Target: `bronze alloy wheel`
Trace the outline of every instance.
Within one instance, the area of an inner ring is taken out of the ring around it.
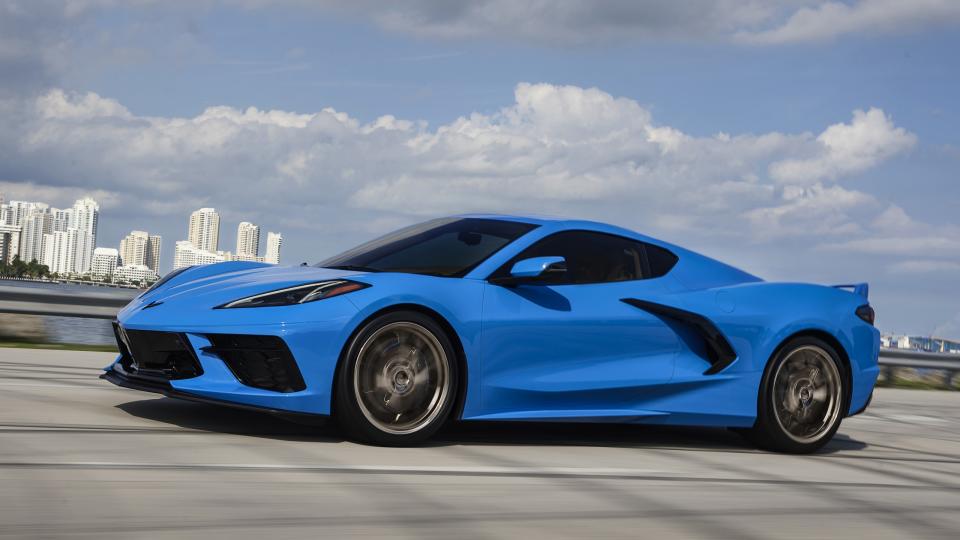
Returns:
[[[817,441],[825,435],[837,420],[840,413],[842,400],[840,372],[829,354],[822,348],[812,345],[805,345],[792,350],[778,366],[773,378],[773,391],[771,396],[775,419],[786,435],[798,443],[805,444]]]
[[[424,327],[411,322],[394,322],[380,328],[366,339],[360,350],[354,369],[354,393],[362,413],[371,424],[386,433],[402,435],[416,432],[433,421],[440,411],[450,392],[450,377],[448,371],[448,359],[438,339]]]
[[[394,311],[376,317],[365,324],[351,340],[346,350],[338,373],[335,394],[334,415],[349,436],[361,441],[390,446],[402,446],[420,443],[428,438],[445,424],[453,409],[457,395],[459,367],[456,350],[440,321],[419,311]]]
[[[815,336],[799,336],[789,340],[778,349],[766,367],[761,383],[756,422],[751,428],[735,430],[757,445],[772,450],[791,453],[807,453],[814,452],[830,441],[846,415],[847,399],[846,367],[839,352],[827,342]]]

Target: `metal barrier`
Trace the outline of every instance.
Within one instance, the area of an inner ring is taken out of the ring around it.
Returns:
[[[105,319],[114,319],[120,309],[141,292],[134,289],[110,289],[91,286],[89,291],[79,291],[75,288],[64,289],[9,285],[5,285],[0,282],[0,313],[5,313]]]
[[[960,354],[952,353],[942,353],[918,351],[914,350],[881,348],[879,362],[886,380],[891,380],[894,368],[908,368],[938,370],[944,372],[944,383],[948,388],[952,388],[954,381],[960,372]]]

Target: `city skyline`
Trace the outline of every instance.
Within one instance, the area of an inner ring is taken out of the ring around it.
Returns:
[[[259,227],[245,220],[239,224],[237,239],[238,253],[218,250],[220,217],[214,208],[204,207],[189,214],[186,240],[176,241],[172,265],[162,266],[162,236],[135,229],[121,238],[116,248],[98,244],[97,233],[101,217],[99,204],[90,196],[80,197],[70,208],[60,209],[40,201],[6,200],[0,191],[0,260],[10,263],[15,256],[25,262],[35,261],[48,267],[51,273],[66,275],[88,275],[101,278],[114,274],[135,281],[150,281],[177,267],[177,251],[191,251],[189,264],[206,264],[231,260],[263,261],[279,265],[282,234],[268,231],[264,256],[259,256]],[[194,241],[214,251],[197,248]]]
[[[264,256],[259,256],[259,226],[247,221],[240,222],[237,228],[236,243],[236,252],[219,249],[219,232],[221,220],[218,212],[213,207],[204,207],[191,213],[188,224],[188,239],[176,241],[175,247],[173,269],[177,269],[189,266],[231,261],[266,262],[272,264],[280,264],[281,233],[267,232],[267,249]]]

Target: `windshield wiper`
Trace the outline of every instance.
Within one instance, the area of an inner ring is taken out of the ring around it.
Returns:
[[[382,270],[375,268],[363,266],[355,265],[333,265],[331,266],[325,266],[324,268],[343,270],[351,271],[366,272],[382,272]]]

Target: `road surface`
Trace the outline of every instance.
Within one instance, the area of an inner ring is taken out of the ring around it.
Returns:
[[[725,430],[624,426],[464,424],[448,432],[431,446],[408,449],[377,448],[345,442],[333,428],[292,424],[258,413],[178,401],[119,388],[97,379],[98,369],[111,361],[109,354],[0,349],[0,537],[179,538],[302,538],[306,537],[477,538],[773,538],[956,538],[960,529],[960,392],[879,390],[869,412],[844,422],[836,439],[820,455],[808,456],[778,455],[754,450]]]

